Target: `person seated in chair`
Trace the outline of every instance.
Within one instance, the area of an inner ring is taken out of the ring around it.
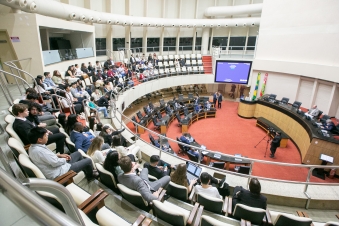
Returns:
[[[197,114],[203,109],[199,104],[198,104],[194,106],[194,112]]]
[[[166,104],[165,111],[167,115],[171,116],[173,114],[173,110],[171,109],[170,105]]]
[[[190,149],[186,152],[194,156],[198,159],[199,159],[200,155],[199,151],[198,150],[189,148]],[[203,160],[204,156],[201,152],[201,157],[200,162]]]
[[[48,140],[49,132],[45,129],[40,127],[36,127],[31,129],[28,133],[28,138],[31,144],[29,151],[29,156],[32,162],[39,168],[46,178],[52,180],[59,176],[64,174],[71,170],[77,172],[83,171],[85,174],[87,179],[90,180],[94,177],[98,176],[97,173],[93,172],[92,163],[91,159],[82,157],[81,153],[77,151],[69,155],[67,154],[55,154],[45,146]]]
[[[203,172],[202,174],[201,172],[200,179],[201,185],[196,185],[194,188],[195,193],[204,194],[210,196],[210,197],[219,198],[221,199],[223,197],[221,197],[217,188],[211,185],[210,186],[211,180],[211,174],[210,176],[207,172]],[[214,177],[213,179],[217,181]]]
[[[147,168],[149,172],[149,174],[157,178],[158,179],[162,178],[162,177],[170,175],[172,166],[169,164],[160,159],[161,158],[157,155],[152,155],[150,158],[150,163],[147,163],[147,161],[144,165],[144,168]]]
[[[331,119],[327,119],[326,122],[327,123],[325,123],[320,127],[324,130],[326,130],[330,132],[336,129],[335,125],[334,124]]]
[[[317,109],[317,105],[314,105],[306,114],[305,112],[305,116],[311,119],[312,119],[317,116],[318,116],[319,112],[320,112],[318,108]]]
[[[257,178],[252,178],[249,184],[249,191],[240,186],[236,186],[234,189],[232,203],[232,212],[234,209],[236,204],[238,203],[257,208],[266,209],[267,207],[267,198],[264,196],[260,194],[261,190],[261,186],[260,183]]]
[[[118,181],[125,186],[140,193],[142,197],[145,201],[150,202],[157,199],[160,193],[159,190],[160,187],[166,189],[170,181],[170,176],[165,176],[158,180],[151,183],[148,178],[148,169],[144,167],[139,176],[135,175],[133,168],[133,164],[130,158],[126,156],[120,158],[119,165],[124,172],[123,174],[118,175]]]
[[[17,134],[25,146],[30,144],[30,140],[29,139],[28,134],[30,130],[36,127],[38,127],[38,125],[34,124],[25,117],[29,117],[29,113],[27,105],[23,104],[15,104],[12,108],[12,112],[16,117],[13,123],[13,129]],[[66,137],[64,134],[60,133],[58,128],[56,127],[54,128],[50,128],[50,130],[46,130],[49,134],[47,142],[46,141],[47,144],[56,143],[56,152],[59,153],[64,153],[64,146]]]

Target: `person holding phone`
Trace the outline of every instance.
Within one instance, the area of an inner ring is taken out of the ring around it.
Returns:
[[[162,177],[170,175],[172,166],[169,164],[160,159],[161,158],[157,155],[152,155],[150,158],[150,163],[147,163],[147,161],[144,165],[144,168],[148,168],[148,173],[158,179],[162,178]]]

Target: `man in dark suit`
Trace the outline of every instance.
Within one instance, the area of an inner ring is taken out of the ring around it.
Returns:
[[[25,118],[28,117],[29,113],[27,105],[18,103],[20,104],[17,104],[13,105],[12,110],[13,114],[17,117],[13,123],[13,129],[18,135],[21,140],[24,144],[25,146],[30,144],[30,142],[28,138],[28,134],[31,129],[39,126],[37,125],[36,125],[30,121]],[[50,130],[47,130],[48,134],[49,134],[48,139],[46,144],[56,143],[56,152],[62,154],[64,153],[64,144],[66,137],[64,134],[60,133],[58,128],[50,128]]]
[[[281,132],[279,131],[277,131],[275,136],[271,142],[270,152],[271,151],[270,157],[273,158],[274,158],[274,153],[275,155],[276,149],[280,146],[281,136]]]
[[[161,158],[157,155],[152,155],[150,158],[150,163],[147,163],[147,161],[144,165],[144,168],[147,168],[149,174],[159,179],[165,176],[170,175],[171,171],[171,165],[167,163],[160,159]]]
[[[217,97],[217,93],[216,91],[213,95],[213,99],[214,107],[216,107]]]
[[[160,193],[159,190],[160,187],[165,188],[167,187],[170,181],[170,176],[165,176],[158,180],[151,183],[148,179],[148,169],[144,167],[139,176],[136,175],[133,169],[133,164],[131,160],[127,155],[119,159],[119,165],[124,172],[125,173],[118,176],[118,181],[125,186],[140,193],[145,201],[150,202],[157,199]]]
[[[243,204],[252,207],[266,209],[267,205],[267,198],[264,196],[260,194],[261,188],[260,182],[259,182],[257,178],[252,178],[249,184],[249,191],[245,189],[240,186],[236,186],[234,189],[232,203],[232,212],[234,209],[236,204]]]

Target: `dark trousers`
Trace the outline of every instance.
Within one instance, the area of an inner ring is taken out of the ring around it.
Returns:
[[[218,108],[221,108],[221,101],[219,102],[218,100]]]
[[[62,154],[64,153],[64,147],[66,136],[64,134],[60,133],[58,128],[56,127],[49,127],[49,130],[54,134],[50,134],[48,137],[47,145],[52,143],[56,143],[56,152]]]
[[[277,147],[273,146],[271,146],[270,150],[271,152],[271,154],[273,157],[276,151]]]
[[[80,152],[77,151],[71,154],[70,153],[71,158],[69,162],[67,162],[71,164],[70,170],[72,170],[78,173],[81,171],[85,172],[86,178],[91,178],[93,174],[92,162],[91,159],[87,158],[83,158]]]

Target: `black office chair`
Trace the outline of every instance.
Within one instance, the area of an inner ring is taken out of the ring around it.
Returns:
[[[154,116],[152,119],[155,129],[158,130],[160,129],[161,123],[157,121],[156,117]]]
[[[270,94],[269,97],[269,99],[274,101],[275,100],[277,95],[275,94]]]
[[[138,123],[136,117],[134,116],[131,118],[133,122]],[[137,125],[133,123],[135,126]]]
[[[322,114],[323,112],[324,111],[320,111],[320,109],[318,115],[313,117],[314,120],[318,120]]]
[[[148,115],[147,108],[145,105],[143,108],[145,115]]]
[[[178,99],[179,102],[183,102],[184,100],[183,94],[179,94]]]
[[[186,107],[184,107],[184,114],[186,117],[189,113],[188,108]]]
[[[159,110],[158,112],[157,110],[156,115],[157,113],[157,118],[160,120],[162,120],[162,116]]]
[[[137,115],[138,119],[141,120],[142,120],[143,117],[141,112],[139,111],[138,110]]]
[[[216,167],[214,168],[224,169],[225,165],[225,162],[211,162],[209,166]]]
[[[149,138],[153,146],[154,145],[155,147],[155,141],[154,137],[150,134],[149,133]]]
[[[283,97],[281,101],[282,104],[288,104],[289,100],[289,98]]]
[[[188,93],[188,98],[189,100],[193,100],[194,98],[193,93]]]
[[[299,109],[302,103],[298,101],[294,101],[294,104],[293,102],[292,107],[296,109],[296,110],[300,110]]]
[[[178,122],[178,126],[181,126],[182,124],[182,120],[179,114],[178,113],[177,111],[175,115],[176,117]]]
[[[187,152],[187,154],[190,160],[194,162],[197,162],[198,164],[199,160],[195,155],[194,155],[189,152]]]
[[[320,124],[321,123],[325,124],[327,119],[330,119],[330,116],[326,115],[323,115],[320,120]]]
[[[154,110],[154,106],[152,102],[149,102],[149,106],[151,110]]]
[[[178,143],[179,149],[179,154],[182,153],[183,153],[184,156],[186,152],[185,146],[181,145],[183,144]],[[179,142],[181,142],[179,138],[177,136],[176,140]]]
[[[238,172],[239,173],[248,175],[250,171],[250,166],[240,166]]]
[[[161,99],[159,100],[160,106],[164,107],[165,105],[165,103],[163,99]]]

